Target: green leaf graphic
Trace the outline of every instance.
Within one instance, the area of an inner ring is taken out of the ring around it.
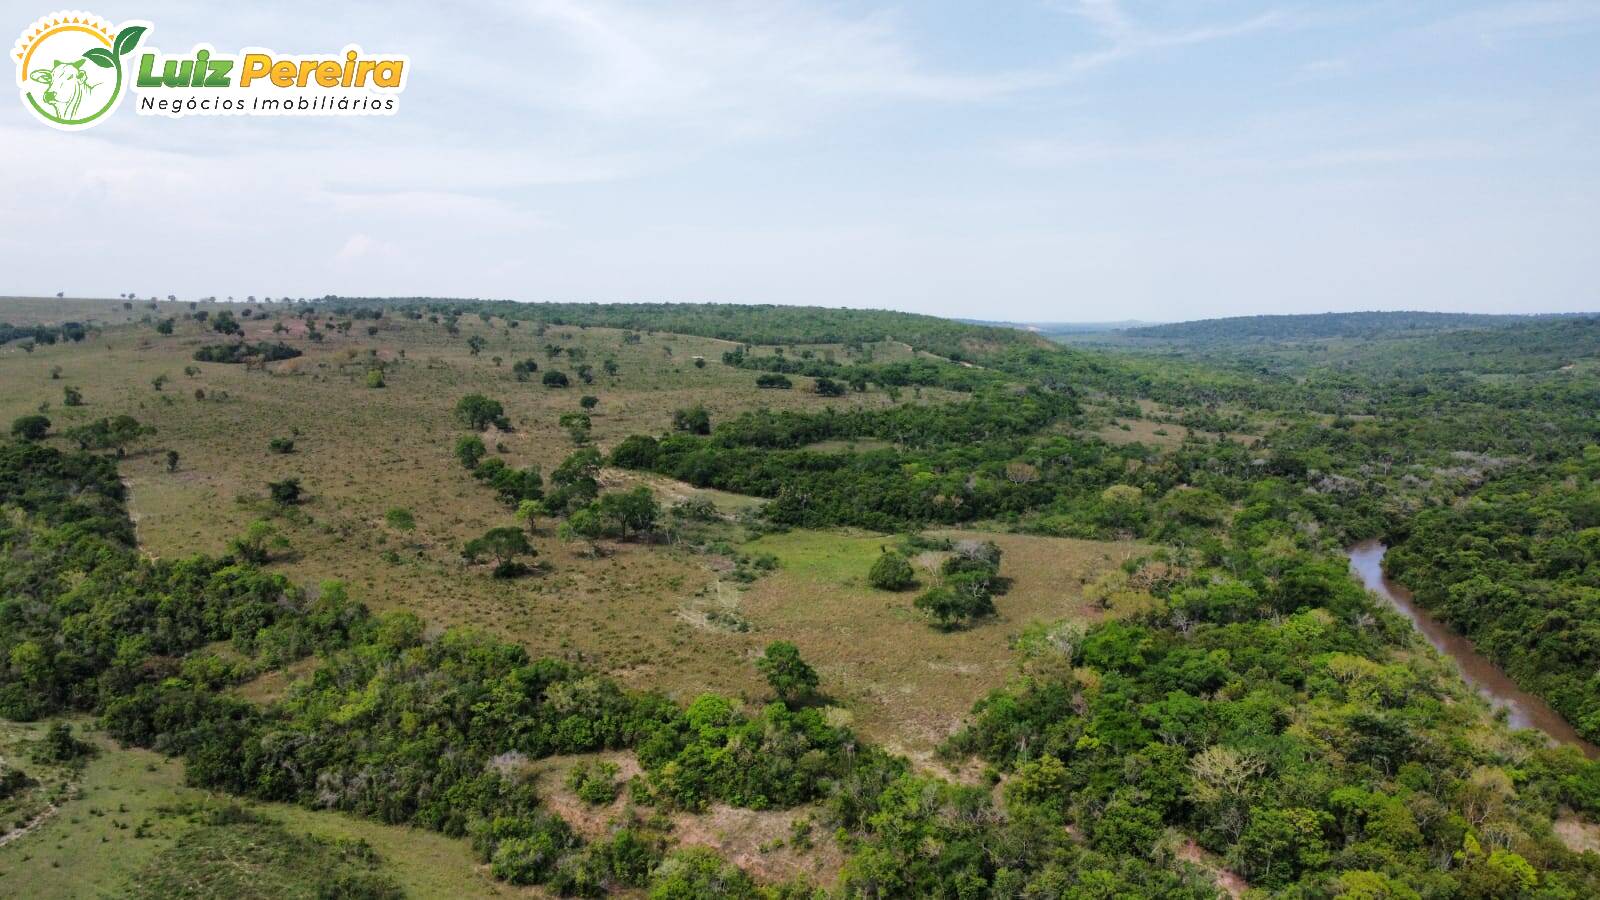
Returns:
[[[97,65],[104,68],[112,68],[116,62],[107,49],[100,47],[96,47],[84,52],[83,57],[93,62]]]
[[[130,26],[119,31],[114,41],[115,51],[118,56],[126,55],[133,50],[147,29],[145,26]]]

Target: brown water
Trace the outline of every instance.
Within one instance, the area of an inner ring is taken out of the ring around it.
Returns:
[[[1495,708],[1504,710],[1509,724],[1516,729],[1538,729],[1560,743],[1578,747],[1591,758],[1600,758],[1600,748],[1584,740],[1560,715],[1541,699],[1520,689],[1506,673],[1476,650],[1472,642],[1432,616],[1414,602],[1411,592],[1388,579],[1382,570],[1382,561],[1387,549],[1381,542],[1374,540],[1356,544],[1347,550],[1353,572],[1367,588],[1407,618],[1436,650],[1455,661],[1465,681],[1474,688]]]

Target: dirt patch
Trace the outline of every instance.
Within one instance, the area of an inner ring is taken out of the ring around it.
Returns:
[[[1177,858],[1190,863],[1210,873],[1217,888],[1236,900],[1249,890],[1249,886],[1243,877],[1224,868],[1218,860],[1202,848],[1191,838],[1184,838],[1175,851]]]
[[[672,839],[676,844],[708,847],[763,882],[783,882],[801,877],[816,885],[832,884],[843,864],[843,855],[824,828],[813,828],[810,847],[800,848],[792,845],[793,822],[817,815],[816,807],[760,811],[715,804],[703,813],[675,812],[670,817]],[[613,803],[596,806],[582,801],[564,784],[567,773],[580,762],[607,761],[617,765],[622,784],[643,773],[631,751],[553,757],[535,764],[542,801],[550,811],[561,816],[573,829],[589,840],[605,838],[635,808],[625,786]]]
[[[1600,853],[1600,824],[1585,822],[1570,814],[1557,819],[1554,824],[1554,832],[1560,841],[1575,853]]]

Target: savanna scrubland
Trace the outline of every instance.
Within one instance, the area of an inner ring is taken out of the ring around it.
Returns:
[[[1585,897],[1600,893],[1600,765],[1533,732],[1511,730],[1409,627],[1352,581],[1340,550],[1362,538],[1390,543],[1389,572],[1591,741],[1600,735],[1600,393],[1592,318],[1254,320],[1096,337],[1099,346],[1058,345],[1036,334],[898,313],[752,306],[527,304],[326,298],[309,304],[0,299],[0,508],[0,818],[0,887],[35,896],[428,896],[478,894],[836,897]]]

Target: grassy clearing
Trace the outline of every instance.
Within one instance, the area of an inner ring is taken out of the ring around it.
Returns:
[[[170,853],[195,826],[177,809],[217,802],[215,795],[184,786],[181,763],[148,751],[119,748],[107,738],[91,735],[101,752],[78,773],[50,772],[26,762],[25,745],[44,733],[46,723],[0,723],[0,755],[17,759],[30,774],[40,768],[41,781],[71,784],[61,795],[58,809],[34,830],[0,848],[0,896],[55,898],[119,897],[128,895],[130,879]],[[283,825],[294,836],[312,835],[329,840],[365,840],[383,861],[383,867],[411,897],[535,896],[493,881],[474,859],[466,843],[429,832],[391,826],[278,804],[253,804],[247,807]],[[194,858],[197,867],[207,860]]]
[[[999,616],[967,630],[948,633],[935,632],[911,605],[917,591],[890,594],[867,586],[866,574],[882,547],[894,544],[894,537],[862,533],[798,530],[762,538],[747,545],[746,551],[771,553],[781,561],[778,572],[756,583],[745,596],[740,609],[764,639],[781,638],[794,641],[820,674],[830,701],[850,711],[858,728],[868,737],[916,756],[924,756],[953,730],[977,698],[1003,683],[1012,670],[1011,638],[1029,622],[1068,618],[1095,619],[1101,614],[1082,600],[1081,587],[1097,573],[1147,549],[1138,544],[1097,542],[970,531],[938,532],[951,537],[995,540],[1004,552],[1001,573],[1014,581],[1008,593],[996,599]],[[934,573],[925,567],[918,574],[930,584]],[[924,566],[937,565],[937,559],[919,560]]]

